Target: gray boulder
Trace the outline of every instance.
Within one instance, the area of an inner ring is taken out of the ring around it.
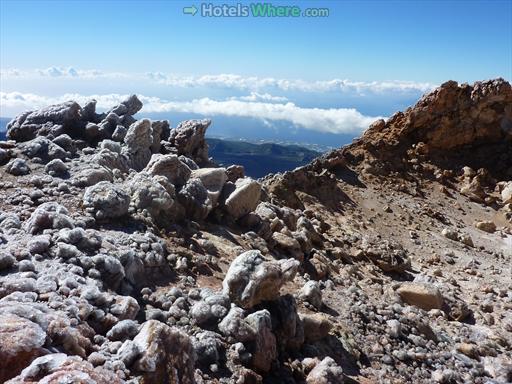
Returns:
[[[230,304],[229,299],[226,295],[218,294],[212,294],[204,299],[195,303],[190,310],[190,314],[197,324],[201,325],[217,323],[219,321],[228,313],[228,309]]]
[[[89,362],[83,360],[78,356],[69,356],[63,353],[55,353],[42,356],[35,359],[22,371],[20,375],[7,382],[10,384],[35,383],[56,383],[69,382],[70,378],[74,383],[79,377],[79,382],[104,384],[109,383],[116,384],[121,382],[118,376],[111,370],[104,367],[95,367]]]
[[[147,173],[152,176],[160,175],[166,177],[172,185],[183,186],[187,181],[190,178],[191,172],[190,168],[186,165],[175,155],[170,155],[154,154],[144,170]]]
[[[21,176],[26,175],[30,173],[30,169],[25,160],[17,158],[12,160],[7,164],[6,169],[7,172],[15,176]]]
[[[257,370],[261,372],[269,372],[272,362],[277,356],[277,351],[276,338],[272,331],[272,320],[269,310],[261,310],[253,313],[246,316],[244,310],[238,307],[232,307],[229,312],[219,324],[219,331],[232,343],[241,342],[252,346],[252,366]]]
[[[53,202],[48,202],[42,204],[34,211],[30,217],[24,224],[24,229],[32,235],[39,234],[46,229],[51,229],[74,228],[74,222],[69,216],[68,210],[60,204]]]
[[[221,352],[223,348],[223,344],[221,340],[219,335],[211,331],[205,331],[199,333],[193,337],[193,344],[196,354],[198,361],[204,364],[214,364],[218,363],[221,356]]]
[[[10,156],[9,152],[7,150],[0,148],[0,165],[4,164],[5,163],[9,160]]]
[[[191,158],[197,163],[201,165],[208,162],[208,146],[205,139],[205,133],[212,121],[204,119],[205,120],[189,120],[181,122],[176,128],[171,130],[169,140],[172,146],[176,148],[178,155],[184,155]]]
[[[187,181],[187,182],[178,193],[178,201],[185,210],[187,217],[188,218],[195,221],[200,221],[205,219],[212,210],[212,204],[209,198],[208,191],[199,179],[194,178]]]
[[[123,115],[127,115],[131,116],[137,113],[143,107],[143,103],[140,101],[136,95],[131,95],[126,99],[116,106],[112,108],[109,112],[113,112],[120,116]]]
[[[193,170],[190,177],[200,179],[202,183],[208,191],[208,195],[214,209],[218,204],[219,198],[221,194],[223,188],[227,180],[227,176],[225,168],[200,168],[202,169]]]
[[[119,142],[123,142],[125,137],[128,131],[128,129],[122,125],[117,125],[111,137],[113,141]]]
[[[253,330],[245,320],[246,316],[245,311],[241,308],[233,306],[228,313],[218,325],[219,330],[231,343],[238,342],[244,342],[249,341],[254,339],[254,334]]]
[[[153,153],[159,153],[161,146],[161,140],[166,140],[169,138],[170,130],[170,126],[168,120],[159,120],[155,121],[152,121],[151,125],[152,131],[152,136],[153,140],[150,148]]]
[[[128,182],[128,186],[131,198],[131,206],[137,211],[147,211],[153,219],[160,220],[171,220],[170,214],[174,204],[175,204],[175,192],[172,184],[167,185],[167,189],[153,177],[143,171],[134,177]]]
[[[128,173],[130,168],[132,165],[132,158],[128,157],[126,150],[126,148],[122,148],[122,154],[112,151],[109,149],[103,148],[93,156],[92,161],[93,166],[100,166],[112,171],[117,169],[124,173]]]
[[[270,371],[272,363],[277,357],[277,348],[275,335],[272,332],[272,324],[270,312],[267,310],[260,310],[249,315],[245,320],[255,335],[252,363],[255,370],[262,372],[266,372]]]
[[[343,376],[343,371],[341,367],[330,357],[326,357],[313,368],[306,378],[306,384],[343,384],[344,381]]]
[[[78,172],[78,174],[72,179],[72,184],[79,187],[85,187],[92,186],[102,181],[106,181],[113,182],[113,177],[112,172],[104,167],[98,165],[89,167]]]
[[[244,178],[242,179],[238,179],[235,183],[235,188],[226,199],[225,204],[225,208],[229,215],[236,219],[238,219],[250,212],[254,211],[259,202],[261,194],[261,185],[256,181],[250,178]]]
[[[319,283],[317,281],[311,280],[306,283],[301,290],[299,296],[301,299],[311,304],[317,309],[321,309],[322,305],[323,305],[322,300],[322,294]]]
[[[75,143],[74,143],[72,138],[67,134],[61,134],[51,141],[66,151],[71,153],[75,153],[76,152],[76,148]]]
[[[297,271],[300,264],[296,259],[287,259],[275,261],[271,261],[264,258],[260,251],[252,250],[243,253],[236,258],[230,266],[223,282],[223,290],[225,294],[229,295],[232,301],[243,308],[248,309],[264,301],[277,299],[281,288],[285,283],[293,279]]]
[[[192,341],[189,336],[176,328],[172,328],[167,325],[156,320],[148,320],[142,326],[139,333],[133,340],[133,342],[127,341],[117,353],[122,354],[126,348],[133,348],[138,352],[135,360],[133,366],[137,371],[141,372],[144,382],[159,383],[169,382],[170,383],[176,383],[191,384],[195,383],[194,376],[194,368],[196,357]]]
[[[35,236],[29,241],[28,245],[28,249],[31,254],[42,254],[48,251],[50,247],[51,243],[51,237],[48,235],[38,235],[40,236]]]
[[[137,335],[140,327],[138,323],[133,320],[127,319],[121,321],[115,325],[110,329],[106,335],[108,339],[115,341],[123,341],[127,339],[132,338]]]
[[[68,172],[68,168],[66,164],[60,159],[55,159],[51,161],[45,166],[45,172],[52,176],[55,176],[64,175]]]
[[[27,141],[33,139],[38,135],[42,136],[51,135],[55,137],[63,133],[61,129],[71,127],[79,122],[81,114],[81,108],[76,102],[70,101],[65,103],[50,106],[36,111],[24,112],[12,120],[7,126],[7,138],[20,142]]]
[[[48,161],[54,159],[65,159],[69,154],[65,150],[55,143],[44,137],[38,137],[33,140],[22,144],[22,152],[27,156],[31,158],[38,157],[44,161]]]
[[[150,120],[146,119],[142,119],[133,123],[129,128],[124,139],[126,145],[123,149],[123,153],[130,161],[132,168],[138,171],[142,170],[148,163],[151,158],[151,152],[150,147],[153,143],[153,139]]]
[[[130,196],[119,186],[106,181],[103,181],[95,185],[87,188],[83,197],[83,204],[86,209],[98,219],[110,219],[125,216],[128,212],[130,201]]]
[[[11,268],[14,264],[15,264],[16,260],[13,256],[7,253],[1,252],[0,253],[0,271]]]

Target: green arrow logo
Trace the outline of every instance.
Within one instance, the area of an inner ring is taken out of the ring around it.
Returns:
[[[189,14],[193,16],[197,13],[198,9],[194,5],[189,7],[184,7],[183,9],[183,13],[185,14]]]

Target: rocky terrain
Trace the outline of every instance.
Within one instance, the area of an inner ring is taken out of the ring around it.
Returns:
[[[358,141],[295,170],[255,180],[245,176],[243,167],[218,168],[210,159],[204,136],[210,121],[190,119],[172,128],[167,121],[134,120],[141,104],[135,95],[103,114],[96,113],[94,100],[83,106],[70,102],[22,114],[8,124],[7,140],[0,144],[0,382],[17,383],[425,383],[511,383],[512,379],[512,87],[499,79],[470,85],[447,82],[407,110],[372,125]]]

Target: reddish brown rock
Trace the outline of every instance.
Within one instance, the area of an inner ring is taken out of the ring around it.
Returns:
[[[43,347],[46,339],[46,334],[40,326],[28,320],[13,314],[1,314],[0,319],[0,382],[3,382],[15,376],[33,360],[46,352]]]

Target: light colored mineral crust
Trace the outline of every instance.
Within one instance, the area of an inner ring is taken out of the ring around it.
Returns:
[[[130,197],[121,186],[106,181],[102,181],[86,189],[83,199],[83,204],[85,208],[89,209],[96,218],[101,220],[118,218],[127,215],[130,202]]]
[[[232,301],[244,308],[251,308],[264,301],[278,299],[281,287],[287,282],[293,280],[300,264],[296,259],[287,259],[275,261],[270,261],[264,258],[260,251],[252,250],[243,253],[236,258],[230,266],[223,283],[223,290],[225,294],[228,294]]]
[[[137,336],[133,339],[133,343],[141,355],[134,363],[135,369],[143,373],[144,382],[153,383],[176,383],[191,384],[195,383],[194,378],[195,353],[193,347],[190,337],[182,331],[155,320],[148,320],[143,324],[141,329]]]
[[[61,353],[56,353],[43,356],[36,359],[16,377],[6,382],[6,384],[61,384],[65,383],[96,384],[120,384],[125,382],[121,379],[110,370],[99,367],[94,368],[92,364],[83,360],[77,356],[71,356]]]
[[[330,357],[326,357],[319,363],[318,363],[308,375],[306,379],[306,384],[344,384],[343,375],[343,371],[341,367]]]

